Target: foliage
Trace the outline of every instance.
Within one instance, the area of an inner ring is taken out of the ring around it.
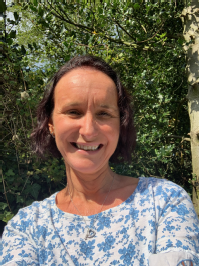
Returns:
[[[41,98],[44,91],[44,81],[48,72],[47,68],[45,74],[39,69],[30,70],[29,65],[29,59],[25,47],[22,45],[13,44],[14,35],[8,26],[3,45],[3,50],[4,62],[3,66],[4,76],[4,82],[3,87],[4,91],[3,100],[4,109],[3,120],[3,133],[4,137],[3,158],[3,171],[0,189],[2,201],[0,207],[1,211],[0,219],[6,222],[16,213],[18,209],[26,206],[30,204],[35,200],[40,200],[48,196],[64,186],[65,182],[65,168],[62,162],[51,158],[43,162],[34,156],[31,152],[31,148],[30,135],[35,123],[35,107]],[[11,25],[18,25],[19,17],[15,15],[15,21],[11,21]]]
[[[190,193],[190,185],[188,181],[191,175],[190,143],[184,140],[189,132],[189,122],[186,99],[187,87],[185,72],[185,59],[182,50],[183,41],[180,15],[184,5],[168,3],[145,4],[116,2],[99,4],[79,3],[74,4],[62,2],[54,3],[40,3],[36,2],[29,4],[20,4],[21,15],[30,13],[32,20],[25,34],[22,28],[14,34],[12,30],[6,34],[4,45],[4,114],[3,185],[0,189],[3,194],[3,202],[0,206],[4,213],[0,218],[7,222],[18,209],[29,204],[35,200],[40,200],[65,186],[65,172],[63,162],[49,157],[46,161],[38,160],[31,152],[30,135],[35,123],[35,111],[37,103],[41,99],[47,80],[58,68],[74,55],[90,53],[101,57],[111,64],[118,72],[125,86],[133,98],[132,103],[134,110],[137,133],[137,145],[131,164],[124,164],[110,165],[116,172],[137,177],[142,176],[155,176],[168,179],[177,183],[182,186]],[[36,40],[29,38],[27,42],[23,36],[34,33],[37,27],[40,30]],[[15,21],[10,23],[18,27],[21,18],[15,13]]]

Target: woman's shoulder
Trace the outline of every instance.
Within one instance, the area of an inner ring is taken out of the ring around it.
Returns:
[[[55,193],[51,195],[51,196],[44,199],[40,201],[35,201],[30,205],[26,207],[20,209],[19,211],[26,212],[32,212],[33,210],[37,210],[42,209],[44,211],[47,209],[52,208],[56,205],[55,203],[55,199],[58,192]]]
[[[42,201],[36,201],[34,202],[30,205],[26,207],[19,209],[18,213],[9,221],[7,225],[8,227],[10,226],[20,230],[20,228],[26,229],[24,228],[31,226],[36,223],[37,223],[38,220],[42,220],[45,221],[52,213],[55,209],[56,205],[55,203],[55,199],[57,192]]]
[[[158,209],[162,215],[170,211],[174,213],[181,213],[185,214],[186,213],[194,217],[195,220],[198,220],[195,212],[193,206],[193,204],[190,197],[186,191],[180,186],[168,180],[164,179],[160,179],[152,177],[153,178],[147,178],[141,177],[137,188],[137,193],[140,200],[142,202],[144,198],[145,199],[149,201],[149,199],[153,201],[155,203],[156,209]]]
[[[175,194],[184,191],[185,193],[185,190],[180,186],[173,182],[166,179],[162,179],[154,177],[139,177],[138,187],[137,188],[141,191],[143,190],[144,192],[147,188],[148,189],[152,188],[156,196],[163,194],[166,192],[168,194]]]
[[[119,184],[121,188],[121,191],[125,190],[125,194],[124,199],[128,195],[127,200],[129,197],[130,201],[131,201],[135,199],[143,201],[149,202],[149,198],[150,199],[157,203],[158,203],[159,201],[160,205],[165,205],[165,203],[174,202],[175,200],[178,201],[185,199],[191,203],[191,200],[189,196],[185,190],[180,186],[166,179],[162,179],[154,177],[142,177],[136,178],[124,176],[120,176],[120,182]]]
[[[140,177],[138,178],[126,176],[120,176],[120,182],[124,187],[134,185],[136,188],[136,190],[143,191],[143,192],[150,188],[157,192],[157,194],[164,191],[169,192],[180,191],[184,190],[182,187],[173,182],[166,179],[164,179],[153,177]]]
[[[133,196],[142,201],[145,199],[147,200],[145,201],[149,201],[149,199],[153,200],[155,202],[156,206],[162,206],[162,207],[170,205],[177,205],[181,202],[187,202],[185,203],[189,205],[191,204],[192,206],[192,202],[187,192],[180,186],[166,179],[161,179],[153,177],[140,177],[139,180],[138,184],[135,191],[132,195]]]

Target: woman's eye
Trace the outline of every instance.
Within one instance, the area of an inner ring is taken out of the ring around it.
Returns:
[[[99,116],[110,117],[110,114],[106,112],[101,112],[100,111]]]
[[[80,112],[79,112],[75,110],[71,110],[66,113],[73,116],[77,116],[81,115]]]

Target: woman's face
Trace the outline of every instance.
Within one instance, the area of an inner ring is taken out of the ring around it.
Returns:
[[[117,103],[117,92],[115,84],[112,79],[102,72],[91,68],[86,67],[72,70],[61,78],[56,86],[54,94],[54,108],[52,117],[49,123],[49,129],[54,132],[56,144],[66,163],[74,170],[84,173],[93,173],[105,169],[108,165],[109,159],[114,152],[118,142],[120,127],[120,122],[119,111]]]

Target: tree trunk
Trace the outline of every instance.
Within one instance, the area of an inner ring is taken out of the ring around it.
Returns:
[[[192,200],[197,214],[199,217],[199,4],[198,0],[192,0],[191,5],[183,10],[182,15],[182,19],[184,26],[184,32],[183,32],[186,43],[185,42],[184,49],[186,54],[187,64],[186,68],[187,72],[188,80],[188,92],[187,96],[188,102],[188,108],[190,120],[190,127],[191,147],[192,161],[193,177],[192,181],[193,187],[193,196]]]

